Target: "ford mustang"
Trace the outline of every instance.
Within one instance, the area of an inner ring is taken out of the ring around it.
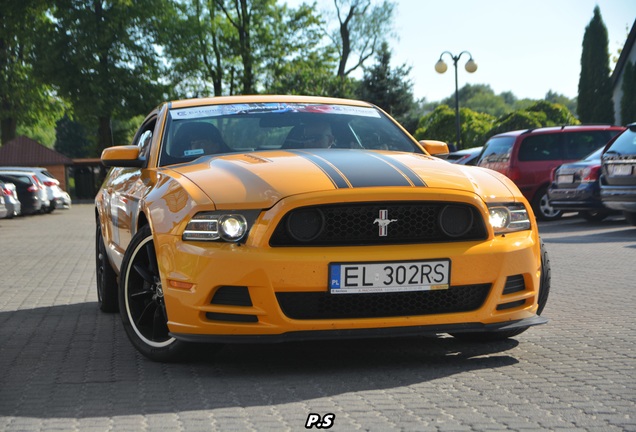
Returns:
[[[515,336],[532,326],[548,322],[541,314],[550,290],[550,264],[529,204],[509,178],[488,169],[451,164],[432,155],[448,152],[446,144],[438,141],[417,141],[379,107],[361,101],[299,96],[233,96],[166,102],[147,115],[130,145],[109,147],[100,156],[109,172],[96,198],[96,265],[98,304],[102,311],[120,313],[127,336],[139,352],[156,362],[186,359],[192,347],[203,342],[218,346],[229,343],[448,334],[471,340],[496,340]]]

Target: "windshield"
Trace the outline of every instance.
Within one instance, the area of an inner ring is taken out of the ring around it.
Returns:
[[[630,155],[636,155],[636,132],[632,131],[631,129],[627,129],[620,135],[608,149],[605,154],[614,154],[619,156]]]
[[[600,161],[602,153],[603,153],[604,147],[601,147],[590,154],[583,159],[585,161],[591,162],[596,161]]]
[[[388,150],[423,153],[421,149],[392,121],[375,108],[337,105],[286,103],[254,103],[204,106],[174,109],[169,112],[160,157],[160,166],[191,161],[204,155],[274,150],[294,150],[320,148]]]
[[[510,158],[511,150],[515,140],[515,137],[503,136],[505,137],[492,137],[485,145],[483,151],[480,157],[479,164],[484,164],[498,162],[507,162]]]

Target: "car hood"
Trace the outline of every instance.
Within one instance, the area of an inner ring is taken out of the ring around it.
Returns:
[[[505,178],[487,169],[457,165],[427,155],[397,152],[338,149],[324,149],[307,151],[299,150],[258,152],[204,157],[188,164],[171,166],[170,169],[194,183],[210,198],[219,209],[251,208],[269,208],[283,198],[300,194],[341,189],[381,187],[404,188],[433,188],[472,191],[487,201],[514,200],[515,194]]]

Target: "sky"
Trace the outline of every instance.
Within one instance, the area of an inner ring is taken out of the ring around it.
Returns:
[[[453,61],[447,53],[443,58],[449,67],[445,74],[438,74],[433,67],[443,52],[447,51],[456,56],[467,50],[478,65],[477,72],[470,74],[463,68],[470,57],[464,53],[458,61],[458,85],[460,89],[466,84],[485,84],[490,86],[496,94],[510,90],[517,98],[543,99],[549,90],[573,98],[577,96],[583,36],[586,28],[593,16],[594,9],[597,4],[608,32],[608,51],[616,57],[636,19],[636,0],[394,0],[396,4],[393,29],[398,37],[388,40],[392,51],[391,66],[395,68],[404,65],[411,67],[410,77],[413,84],[413,93],[417,99],[425,98],[429,103],[454,95],[455,89]],[[316,0],[319,10],[333,10],[333,0]],[[285,0],[292,7],[309,0]]]

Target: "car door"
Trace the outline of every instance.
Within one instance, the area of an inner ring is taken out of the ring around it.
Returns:
[[[524,138],[519,147],[518,154],[518,162],[519,170],[522,174],[520,179],[517,183],[522,191],[530,200],[534,199],[535,193],[540,189],[548,185],[552,169],[559,165],[564,158],[562,134],[558,133],[543,133],[541,134],[531,134]]]
[[[107,232],[105,238],[114,253],[111,257],[116,266],[120,266],[126,249],[137,229],[140,209],[140,202],[153,184],[153,177],[148,171],[148,161],[155,134],[157,122],[156,116],[146,120],[135,136],[133,144],[140,148],[140,157],[144,162],[142,167],[113,168],[107,180],[105,200],[105,210],[108,214],[106,228]]]

